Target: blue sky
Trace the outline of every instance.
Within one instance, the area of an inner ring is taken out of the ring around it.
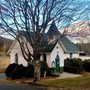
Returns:
[[[86,8],[85,12],[80,16],[82,17],[78,19],[78,21],[87,20],[88,20],[87,16],[88,16],[90,21],[90,0],[74,0],[76,3],[77,4],[82,1],[83,1],[82,5],[80,5],[81,8],[82,6],[84,10],[87,5],[88,9],[88,11]],[[0,0],[0,3],[4,1],[5,0]],[[75,18],[75,17],[74,16],[74,18]]]

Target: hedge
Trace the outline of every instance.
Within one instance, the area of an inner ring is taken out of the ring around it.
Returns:
[[[27,68],[26,75],[25,73],[25,78],[33,78],[34,76],[34,66],[30,64],[29,64]]]
[[[83,61],[83,66],[85,70],[85,71],[89,71],[90,73],[90,59],[87,59]]]
[[[18,64],[13,63],[11,64],[9,64],[5,71],[5,75],[8,77],[10,77],[12,73],[17,65]]]
[[[74,58],[70,60],[69,58],[68,58],[64,60],[64,71],[72,73],[81,74],[79,73],[84,73],[83,63],[82,59],[78,58]]]
[[[17,65],[11,75],[12,80],[17,79],[19,79],[23,78],[26,72],[26,68],[21,64],[22,65]]]
[[[72,67],[83,68],[83,63],[82,59],[78,58],[74,58],[70,60],[69,58],[68,58],[64,60],[64,66],[67,67]]]
[[[16,79],[20,79],[24,77],[25,78],[33,78],[34,76],[34,66],[32,65],[31,64],[26,67],[25,68],[22,64],[18,65],[14,63],[12,64],[11,64],[6,68],[5,72],[6,76],[11,78],[12,80]],[[41,62],[41,77],[44,77],[46,71],[46,76],[51,76],[51,71],[46,62]]]

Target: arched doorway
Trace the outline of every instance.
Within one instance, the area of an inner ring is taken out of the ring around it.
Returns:
[[[18,64],[18,54],[16,52],[15,57],[15,63]]]
[[[57,72],[61,71],[60,70],[60,59],[58,54],[55,59],[56,69]]]

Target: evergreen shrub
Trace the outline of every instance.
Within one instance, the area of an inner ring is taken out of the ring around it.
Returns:
[[[83,62],[83,66],[85,70],[85,71],[89,71],[90,73],[90,59],[85,59]]]
[[[12,80],[16,79],[20,79],[24,77],[24,75],[26,72],[26,68],[21,64],[22,65],[17,65],[11,75]]]
[[[17,65],[18,64],[12,63],[14,64],[9,64],[5,71],[5,75],[8,77],[10,77],[12,73]]]
[[[26,71],[25,78],[33,78],[34,76],[34,66],[30,64],[29,64]]]

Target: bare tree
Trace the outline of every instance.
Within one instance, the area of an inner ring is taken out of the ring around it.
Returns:
[[[70,23],[76,20],[78,20],[83,11],[84,11],[85,7],[80,7],[80,5],[84,5],[85,4],[81,1],[77,3],[77,0],[3,0],[3,3],[1,0],[0,11],[0,22],[1,20],[0,27],[3,29],[9,34],[12,36],[19,42],[22,53],[23,56],[26,61],[33,64],[35,69],[35,73],[37,73],[36,77],[38,78],[36,79],[40,79],[40,57],[41,55],[44,51],[44,47],[41,47],[41,44],[43,41],[44,36],[47,29],[50,25],[53,20],[57,24],[59,28],[64,27],[66,27],[70,25]],[[28,43],[24,37],[23,39],[23,32],[21,31],[25,31],[26,32],[26,36],[28,40]],[[33,54],[30,50],[28,44],[30,44],[31,45],[33,49]],[[29,55],[30,58],[28,58],[28,53]],[[44,46],[46,46],[45,44]],[[49,40],[48,41],[49,43]]]

